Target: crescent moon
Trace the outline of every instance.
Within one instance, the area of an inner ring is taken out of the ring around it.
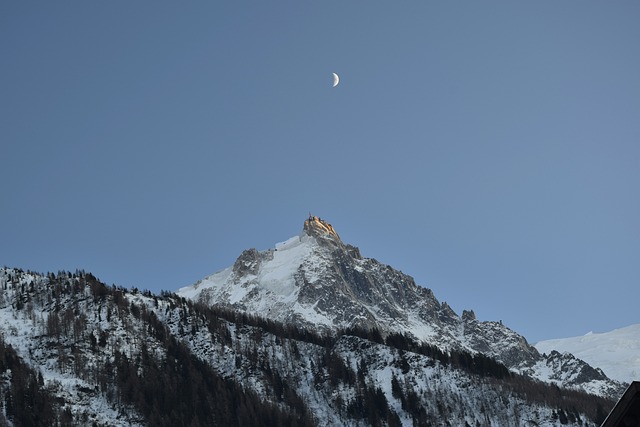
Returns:
[[[336,73],[332,73],[333,75],[333,83],[332,87],[336,87],[339,83],[339,77]]]

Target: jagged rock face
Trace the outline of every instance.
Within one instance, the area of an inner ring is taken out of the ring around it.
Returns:
[[[314,216],[310,216],[309,219],[305,220],[303,228],[304,232],[311,236],[333,242],[335,244],[342,244],[342,243],[337,233],[334,229],[332,225],[323,220],[319,218]]]
[[[533,346],[529,345],[524,337],[512,331],[498,322],[480,322],[476,318],[469,315],[465,316],[463,313],[464,336],[471,348],[481,353],[491,355],[496,358],[509,367],[515,367],[522,364],[530,364],[540,359],[540,354]],[[496,352],[496,347],[501,347],[501,351]]]
[[[181,289],[178,293],[185,297],[207,304],[246,311],[251,314],[321,330],[326,333],[353,326],[378,329],[383,335],[394,332],[403,333],[443,349],[458,349],[480,353],[496,359],[515,371],[538,375],[542,373],[532,368],[546,359],[521,336],[499,322],[480,322],[472,311],[465,311],[461,318],[445,303],[440,303],[429,289],[417,285],[412,277],[370,258],[363,258],[357,248],[344,244],[332,225],[316,217],[305,220],[302,234],[277,245],[274,249],[261,252],[251,249],[242,253],[233,267],[214,274],[189,287]],[[591,381],[590,377],[582,377],[585,382]],[[545,378],[550,381],[556,381],[554,377]]]
[[[595,368],[568,352],[560,353],[554,350],[548,354],[544,354],[543,357],[530,367],[527,373],[533,377],[545,377],[548,381],[564,385],[565,387],[578,388],[591,393],[610,396],[621,395],[622,391],[621,383],[610,380],[601,369]]]
[[[568,381],[572,384],[577,384],[588,381],[595,380],[606,380],[607,378],[605,374],[600,370],[594,368],[582,361],[576,358],[569,353],[562,354],[556,351],[552,351],[546,361],[547,366],[557,366],[558,373],[565,376],[569,375]],[[563,379],[563,377],[559,375],[555,379]]]
[[[233,269],[234,273],[238,276],[243,276],[252,274],[256,274],[259,268],[261,259],[261,254],[254,248],[246,250],[239,256],[234,264]]]

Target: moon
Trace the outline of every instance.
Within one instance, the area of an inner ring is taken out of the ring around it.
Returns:
[[[332,87],[336,87],[339,83],[339,77],[336,73],[332,73],[333,77],[333,83]]]

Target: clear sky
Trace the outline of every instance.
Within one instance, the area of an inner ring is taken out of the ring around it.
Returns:
[[[473,308],[480,320],[500,320],[532,341],[601,332],[639,322],[640,272],[640,1],[453,1],[82,1],[2,1],[0,12],[0,264],[43,272],[83,268],[107,283],[156,291],[178,289],[231,264],[244,248],[266,249],[300,232],[309,211],[332,223],[344,241],[360,247],[362,253],[408,273],[459,312]],[[332,89],[332,71],[341,75],[340,85]]]

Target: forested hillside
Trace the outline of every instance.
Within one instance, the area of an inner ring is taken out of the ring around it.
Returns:
[[[105,285],[90,274],[81,271],[44,275],[7,268],[0,270],[0,308],[2,340],[0,364],[1,373],[2,413],[6,425],[221,425],[440,425],[443,419],[450,425],[563,425],[597,425],[613,404],[604,398],[551,386],[510,372],[504,365],[490,358],[459,351],[445,352],[401,334],[382,335],[379,331],[354,328],[322,334],[308,328],[276,322],[230,310],[207,307],[169,293],[159,295]]]

